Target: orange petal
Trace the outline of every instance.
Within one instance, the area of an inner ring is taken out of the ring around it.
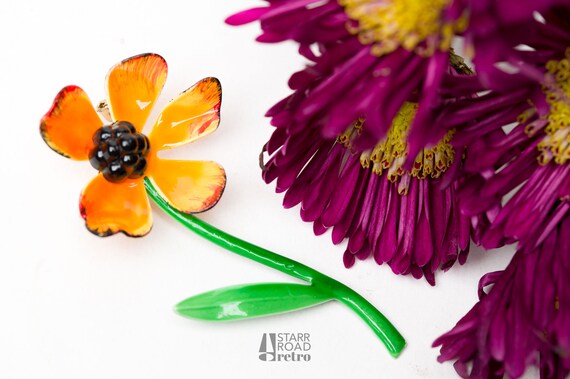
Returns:
[[[148,176],[154,183],[161,194],[167,201],[171,205],[182,212],[189,213],[195,213],[204,211],[212,207],[217,203],[221,196],[225,187],[226,179],[225,172],[223,168],[215,162],[205,161],[167,160],[153,156],[153,159],[149,160],[149,166],[147,170]]]
[[[158,150],[186,144],[211,133],[218,127],[220,116],[221,94],[221,85],[217,78],[210,78],[203,79],[171,101],[165,108],[159,116],[153,128],[149,137],[152,147]]]
[[[108,182],[100,173],[89,183],[81,194],[80,203],[80,212],[86,223],[87,228],[93,233],[100,236],[108,236],[120,232],[130,236],[137,237],[146,235],[152,228],[152,216],[149,202],[142,179],[129,180],[119,183]]]
[[[92,104],[85,92],[79,87],[71,85],[64,88],[57,95],[50,110],[41,118],[40,127],[41,134],[44,140],[53,150],[62,155],[77,160],[84,160],[88,159],[89,153],[93,146],[92,138],[95,131],[103,125]]]
[[[160,93],[166,80],[167,74],[167,65],[165,60],[160,56],[156,54],[142,54],[125,60],[111,68],[107,75],[107,91],[110,110],[113,121],[129,121],[136,127],[138,131],[142,131],[154,104]]]

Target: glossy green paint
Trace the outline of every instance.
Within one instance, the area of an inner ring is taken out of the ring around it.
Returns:
[[[187,228],[201,236],[222,247],[237,254],[253,260],[309,283],[308,288],[313,288],[321,295],[339,301],[347,306],[363,319],[384,344],[389,352],[394,357],[398,357],[406,344],[404,338],[392,324],[375,307],[359,294],[345,285],[313,269],[298,262],[242,240],[218,229],[192,215],[183,213],[170,206],[160,195],[149,180],[145,178],[145,185],[149,197],[164,211]],[[233,303],[256,296],[242,286],[238,286],[243,290],[233,292],[237,297],[233,299]],[[224,299],[223,293],[215,295],[216,291],[212,291],[192,298],[215,299]],[[295,302],[291,299],[284,299],[291,305]],[[251,317],[262,315],[254,312]],[[280,312],[288,311],[283,308]],[[288,309],[294,310],[300,307]],[[277,296],[277,293],[270,296]],[[210,316],[216,312],[213,311]],[[276,312],[265,313],[271,314]]]

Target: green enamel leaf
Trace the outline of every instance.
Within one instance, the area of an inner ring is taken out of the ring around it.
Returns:
[[[184,317],[216,321],[225,321],[264,316],[293,311],[317,305],[332,300],[331,296],[322,293],[313,286],[287,283],[264,283],[260,284],[244,284],[214,290],[191,297],[181,302],[175,306],[175,311]]]

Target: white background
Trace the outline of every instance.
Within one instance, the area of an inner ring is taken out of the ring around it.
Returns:
[[[290,74],[304,66],[293,44],[264,45],[253,42],[259,28],[257,24],[234,29],[222,22],[231,13],[260,3],[246,0],[175,1],[2,1],[0,5],[1,78],[0,191],[1,198],[0,285],[0,378],[288,378],[456,378],[452,365],[436,363],[437,350],[430,348],[434,339],[451,328],[476,302],[476,284],[483,273],[505,268],[513,250],[486,252],[474,248],[467,265],[438,276],[435,289],[423,281],[394,276],[388,267],[365,261],[346,271],[342,264],[343,247],[330,244],[330,234],[314,238],[311,225],[301,222],[297,210],[283,210],[280,195],[261,181],[257,155],[272,130],[263,114],[268,107],[289,93],[286,83]],[[171,308],[185,297],[224,286],[252,282],[292,281],[289,277],[226,251],[185,230],[155,208],[153,231],[145,238],[133,239],[120,235],[103,239],[88,233],[78,213],[78,193],[95,173],[88,163],[69,161],[52,152],[39,137],[38,121],[49,108],[56,93],[68,83],[82,86],[94,102],[104,98],[103,81],[108,68],[122,59],[143,52],[157,52],[169,62],[169,78],[154,114],[171,98],[205,76],[217,76],[223,84],[222,122],[217,132],[202,140],[173,152],[171,156],[219,161],[228,173],[227,189],[218,205],[200,217],[227,232],[307,264],[350,285],[377,306],[405,335],[409,345],[399,359],[393,360],[376,337],[355,314],[336,302],[294,313],[233,323],[211,323],[179,318]],[[310,332],[312,361],[298,363],[271,363],[258,360],[258,350],[263,332]]]

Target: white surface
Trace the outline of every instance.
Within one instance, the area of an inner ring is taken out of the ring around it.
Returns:
[[[2,132],[0,143],[2,218],[0,255],[0,378],[269,378],[456,378],[452,365],[436,363],[437,351],[429,346],[436,337],[450,329],[476,301],[476,284],[483,273],[503,268],[509,260],[510,251],[484,253],[474,248],[467,265],[438,276],[435,289],[423,281],[394,276],[387,266],[378,266],[371,261],[359,262],[350,270],[344,270],[341,259],[344,248],[330,244],[330,236],[313,237],[311,225],[301,222],[297,210],[281,209],[282,196],[261,181],[257,155],[272,131],[263,115],[267,108],[290,92],[285,84],[290,74],[304,65],[293,44],[263,45],[253,42],[259,25],[232,28],[223,24],[225,16],[259,3],[245,0],[187,1],[30,1],[4,0],[0,6]],[[47,111],[56,93],[67,83],[83,87],[94,102],[104,98],[103,79],[109,67],[124,58],[143,52],[157,52],[169,62],[169,77],[156,112],[168,100],[204,76],[217,76],[223,84],[222,123],[217,133],[172,153],[178,157],[217,160],[228,173],[228,186],[218,206],[201,216],[216,226],[242,238],[305,263],[348,284],[368,298],[401,330],[409,344],[400,358],[394,361],[364,323],[345,307],[333,303],[300,312],[242,322],[215,324],[184,319],[172,313],[172,306],[188,296],[227,285],[254,282],[291,281],[289,277],[221,249],[192,234],[155,209],[153,231],[145,238],[133,239],[120,235],[102,240],[87,232],[78,213],[78,194],[94,173],[88,163],[71,162],[52,152],[39,137],[38,120]],[[263,332],[310,332],[312,346],[310,362],[278,363],[259,361],[258,350]]]

